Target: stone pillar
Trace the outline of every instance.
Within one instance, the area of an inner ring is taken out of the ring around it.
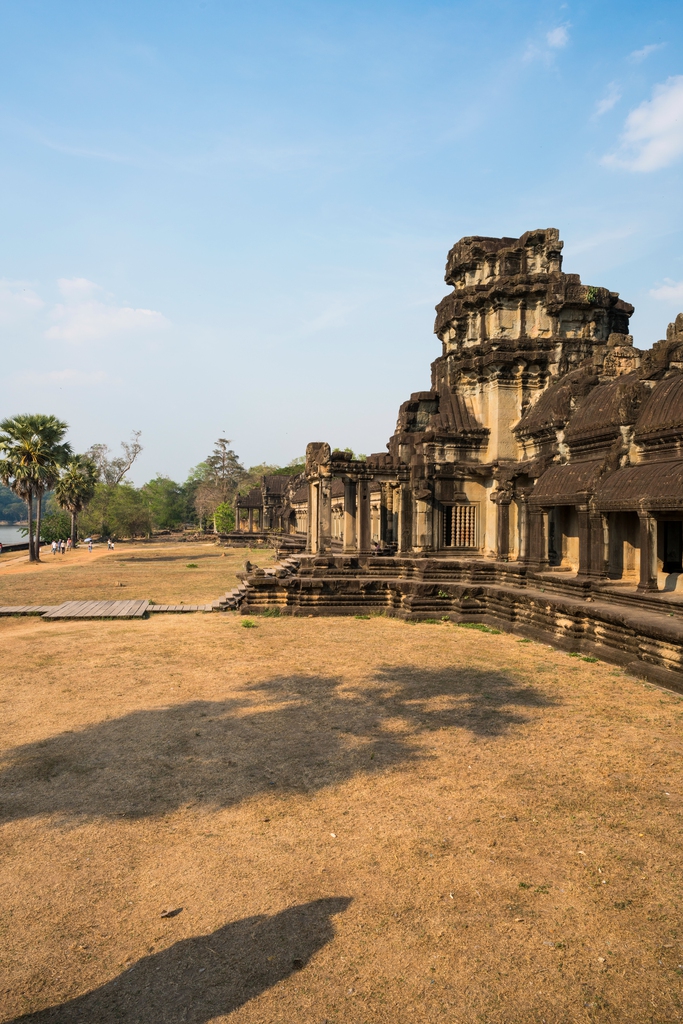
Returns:
[[[387,542],[389,529],[388,514],[388,497],[389,485],[384,482],[380,482],[380,495],[379,518],[379,539],[381,547]]]
[[[370,482],[367,480],[361,480],[358,485],[357,532],[358,530],[358,552],[366,554],[371,552],[371,518],[370,495]]]
[[[314,554],[318,552],[319,535],[318,530],[319,526],[318,507],[318,486],[317,482],[309,481],[308,488],[307,545],[307,553]]]
[[[251,506],[248,511],[248,532],[251,533],[253,532],[253,510]]]
[[[525,493],[520,493],[518,501],[518,519],[519,541],[519,549],[518,558],[520,562],[527,562],[529,557],[529,518],[528,495]]]
[[[388,544],[392,544],[395,540],[394,515],[394,501],[395,489],[390,482],[385,485],[386,527],[385,540]]]
[[[398,547],[399,553],[405,554],[411,552],[412,548],[412,494],[410,486],[407,482],[400,485],[398,536]]]
[[[356,517],[357,513],[357,488],[356,483],[353,479],[347,478],[344,481],[344,501],[343,524],[343,552],[347,554],[355,553],[357,549]]]
[[[529,505],[528,513],[529,531],[529,566],[537,571],[548,567],[548,556],[546,530],[546,510]]]
[[[601,513],[591,511],[590,516],[590,576],[594,578],[603,579],[607,577],[606,538],[606,517]]]
[[[590,513],[587,506],[581,506],[577,507],[578,525],[579,561],[578,576],[589,576],[591,569],[591,544]]]
[[[506,500],[499,500],[497,503],[497,559],[503,561],[508,561],[509,557],[510,543],[510,517],[509,513],[510,505],[510,499]]]
[[[332,482],[332,478],[328,476],[320,478],[319,489],[319,538],[318,549],[319,553],[327,553],[331,551],[332,520],[332,502],[331,498]]]
[[[523,299],[519,301],[518,310],[518,337],[523,339],[526,335],[526,301]]]
[[[654,516],[647,512],[639,512],[640,530],[640,578],[637,591],[649,592],[658,590],[657,567],[657,522]]]

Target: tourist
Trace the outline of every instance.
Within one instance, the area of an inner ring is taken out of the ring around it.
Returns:
[[[67,552],[72,550],[72,541],[71,537],[68,537],[66,543],[66,548]]]
[[[51,548],[53,556],[54,556],[57,550],[57,544],[56,540],[53,539],[51,546]]]
[[[88,549],[89,553],[92,553],[93,547],[93,545],[92,540],[89,540],[88,545]]]

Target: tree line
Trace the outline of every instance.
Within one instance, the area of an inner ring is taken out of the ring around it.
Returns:
[[[10,417],[0,422],[0,480],[15,502],[5,500],[4,505],[15,510],[17,500],[25,506],[30,561],[40,560],[39,538],[46,543],[71,536],[73,543],[89,534],[116,538],[135,538],[188,525],[215,532],[227,532],[235,527],[235,497],[259,485],[262,474],[271,473],[296,475],[304,470],[304,458],[295,459],[286,467],[264,464],[245,469],[227,438],[218,438],[211,453],[193,469],[182,484],[160,474],[138,488],[126,476],[143,449],[139,431],[134,431],[130,441],[121,443],[121,454],[113,454],[105,444],[93,444],[85,453],[77,454],[66,439],[68,424],[54,416],[39,414]]]

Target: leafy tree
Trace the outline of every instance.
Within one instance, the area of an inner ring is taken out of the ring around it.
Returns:
[[[110,528],[110,532],[117,537],[130,537],[143,536],[151,534],[152,528],[152,519],[146,498],[142,491],[127,483],[121,483],[113,487],[107,510]]]
[[[214,512],[214,522],[218,533],[227,533],[235,530],[235,513],[232,505],[228,502],[224,502],[217,506]]]
[[[23,521],[25,514],[25,503],[17,496],[12,493],[11,489],[3,484],[0,484],[0,522],[17,523]]]
[[[72,455],[71,445],[63,440],[69,425],[53,416],[42,414],[25,414],[3,420],[0,424],[0,479],[7,485],[26,503],[28,515],[29,561],[39,561],[42,506],[43,496],[55,483],[59,475],[59,470]],[[34,499],[36,503],[36,531],[34,537],[33,508]]]
[[[138,456],[144,450],[139,441],[142,431],[132,431],[131,442],[121,442],[122,455],[113,458],[109,457],[110,450],[106,444],[95,444],[86,452],[86,456],[95,464],[100,481],[109,485],[115,485],[121,483]]]
[[[142,487],[142,491],[147,501],[152,523],[155,528],[162,529],[171,529],[185,523],[188,517],[188,506],[187,495],[184,485],[180,485],[167,477],[159,475]]]
[[[65,538],[69,533],[71,522],[71,518],[68,513],[55,508],[51,504],[49,510],[44,513],[42,518],[41,533],[41,539],[48,544]]]
[[[218,506],[230,501],[237,492],[239,485],[247,475],[235,452],[229,447],[230,439],[220,438],[216,441],[212,454],[202,463],[203,475],[196,488],[194,504],[201,524],[204,528],[209,519],[213,519],[214,532],[218,531],[214,513]]]
[[[69,461],[65,470],[57,481],[55,487],[55,498],[59,506],[69,512],[71,517],[70,532],[72,542],[75,546],[77,535],[77,517],[93,498],[97,479],[97,468],[94,462],[88,456],[77,456]]]

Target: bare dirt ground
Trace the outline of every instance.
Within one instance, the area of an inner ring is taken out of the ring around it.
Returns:
[[[242,570],[246,558],[264,566],[273,564],[272,551],[260,549],[256,552],[218,547],[212,542],[202,543],[117,543],[114,551],[107,551],[106,544],[96,545],[91,554],[84,545],[64,555],[52,555],[50,551],[43,551],[40,564],[29,565],[27,555],[7,553],[0,556],[0,605],[57,604],[67,600],[152,599],[158,604],[202,603],[214,600],[238,583],[235,573]]]
[[[408,624],[393,620],[260,618],[248,629],[239,615],[154,616],[147,621],[53,622],[18,618],[0,620],[2,755],[0,770],[0,1020],[94,1024],[228,1021],[232,1024],[365,1024],[373,1022],[538,1022],[665,1022],[682,1020],[683,936],[681,924],[683,699],[599,663],[589,663],[517,638],[440,624]]]

